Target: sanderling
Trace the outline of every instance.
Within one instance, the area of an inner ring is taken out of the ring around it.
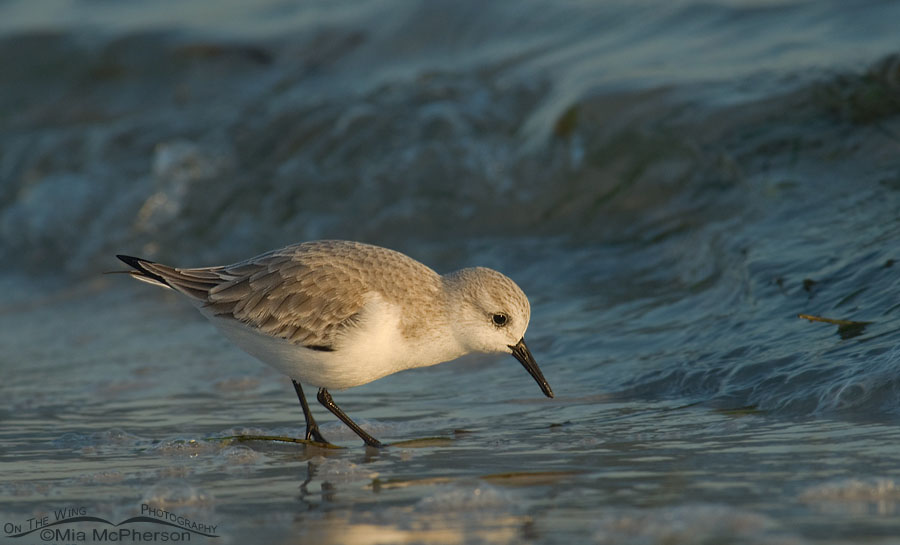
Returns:
[[[243,350],[291,377],[306,420],[306,439],[326,444],[306,401],[301,382],[318,387],[317,399],[370,446],[379,447],[383,444],[355,424],[334,402],[327,389],[342,389],[361,385],[402,370],[433,365],[471,353],[510,353],[526,368],[548,398],[554,395],[523,338],[531,316],[528,298],[512,280],[491,268],[474,267],[440,275],[427,266],[399,252],[377,246],[347,241],[316,241],[291,245],[231,265],[196,268],[178,268],[124,255],[116,256],[135,270],[126,271],[136,279],[175,290],[186,296],[215,326]]]

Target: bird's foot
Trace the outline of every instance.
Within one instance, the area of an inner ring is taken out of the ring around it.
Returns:
[[[366,447],[378,448],[382,448],[390,446],[389,444],[380,442],[376,439],[370,437],[370,440],[364,439]]]
[[[314,427],[308,427],[306,431],[305,439],[310,442],[321,446],[327,448],[338,448],[337,446],[329,442],[320,432],[317,425]]]

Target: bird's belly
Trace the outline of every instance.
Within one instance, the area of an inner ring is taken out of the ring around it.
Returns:
[[[260,333],[233,319],[210,317],[212,323],[230,339],[233,343],[252,356],[303,384],[332,389],[343,389],[365,384],[399,370],[356,359],[354,354],[343,351],[321,351],[309,349],[280,338],[276,338]]]
[[[366,307],[359,324],[340,339],[334,351],[312,350],[285,340],[264,334],[234,319],[207,315],[214,325],[244,351],[303,384],[332,389],[343,389],[361,385],[402,370],[432,365],[457,358],[467,351],[451,336],[444,335],[410,340],[402,335],[400,327],[400,308],[374,297]]]

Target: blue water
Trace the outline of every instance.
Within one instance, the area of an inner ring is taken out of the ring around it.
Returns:
[[[0,524],[11,543],[77,541],[76,536],[34,534],[11,539],[15,529],[67,507],[118,523],[151,507],[217,526],[218,539],[194,535],[193,542],[442,543],[896,543],[900,537],[900,370],[897,242],[900,228],[900,63],[895,30],[900,5],[892,2],[710,1],[425,3],[379,2],[110,2],[17,0],[0,4],[0,331],[3,404],[0,409]],[[104,272],[119,269],[116,252],[192,267],[232,262],[285,244],[319,238],[359,239],[401,250],[442,272],[477,264],[502,270],[521,285],[533,304],[527,340],[557,397],[548,401],[512,357],[477,357],[399,374],[334,395],[337,402],[379,439],[391,442],[440,437],[374,452],[317,406],[324,435],[346,449],[331,451],[267,442],[227,443],[221,438],[239,434],[303,436],[303,420],[289,380],[237,351],[178,296]],[[846,326],[800,319],[800,314],[857,322]],[[89,533],[101,523],[73,522],[56,526]],[[146,521],[122,527],[159,531]]]

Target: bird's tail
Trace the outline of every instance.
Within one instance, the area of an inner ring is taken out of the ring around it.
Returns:
[[[173,288],[163,277],[146,269],[144,266],[145,263],[154,263],[140,258],[124,255],[117,255],[116,257],[134,269],[120,272],[129,274],[135,279],[155,285],[169,288]]]

